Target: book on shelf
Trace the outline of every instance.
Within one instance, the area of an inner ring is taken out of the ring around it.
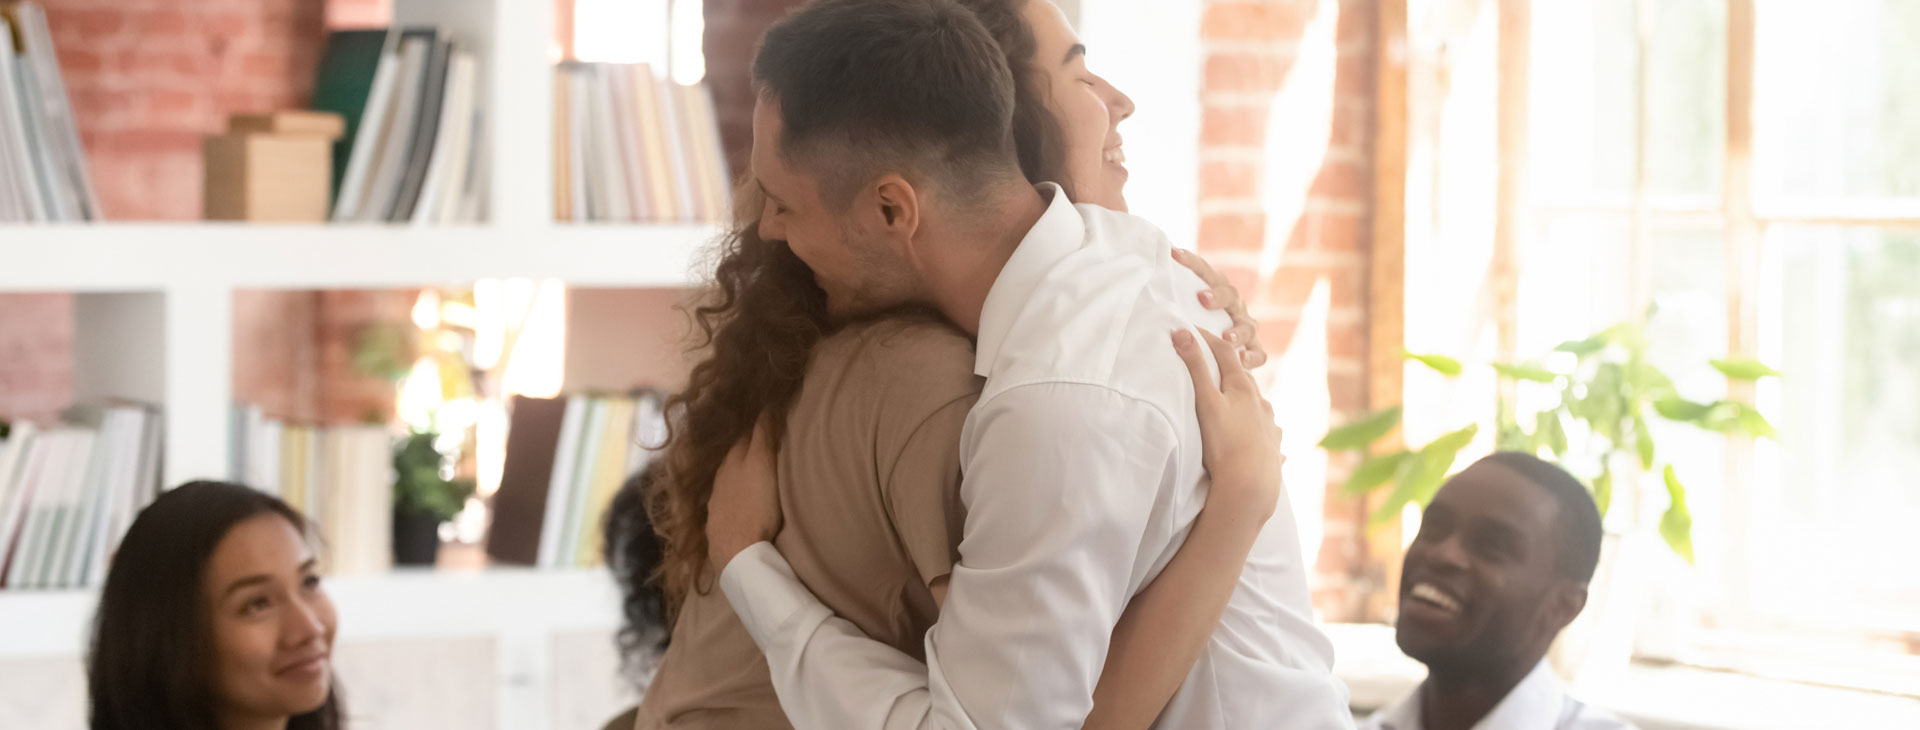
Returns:
[[[601,64],[568,61],[555,68],[555,216],[558,220],[628,222],[713,222],[723,220],[730,204],[730,175],[723,152],[710,92],[704,85],[682,86],[657,77],[647,64]]]
[[[119,404],[71,409],[59,425],[40,428],[32,424],[17,424],[0,443],[0,587],[12,590],[82,588],[103,582],[111,553],[137,513],[158,494],[162,423],[158,411],[147,406]]]
[[[625,479],[647,467],[665,430],[663,399],[657,394],[643,393],[628,397],[575,396],[555,399],[516,397],[513,401],[502,481],[494,499],[487,551],[494,561],[547,568],[592,567],[600,564],[602,517]]]
[[[382,572],[392,566],[393,437],[385,427],[376,425],[321,426],[286,422],[266,417],[257,406],[236,406],[232,414],[230,479],[279,497],[317,526],[322,545],[321,570],[332,574]]]
[[[335,148],[345,159],[336,159],[339,181],[331,215],[335,222],[408,222],[418,224],[476,221],[484,161],[476,158],[483,148],[483,116],[479,111],[479,65],[472,52],[461,47],[450,33],[438,28],[407,28],[384,31],[338,31],[329,42],[329,51],[339,48],[335,64],[322,63],[320,84],[328,84],[328,96],[316,95],[316,105],[331,109],[351,109],[350,142]],[[382,33],[379,49],[373,50],[369,32]],[[367,54],[377,55],[368,72]]]
[[[99,206],[91,182],[44,11],[38,3],[0,1],[0,222],[65,222],[99,220]]]
[[[331,161],[330,200],[338,199],[350,156],[356,142],[363,114],[369,111],[367,102],[373,92],[387,33],[383,29],[335,30],[328,34],[317,74],[312,106],[315,110],[331,112],[340,116],[344,122],[343,134],[335,141]]]

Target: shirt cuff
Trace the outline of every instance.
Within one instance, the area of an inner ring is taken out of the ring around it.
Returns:
[[[770,542],[762,541],[750,546],[735,556],[721,573],[719,583],[735,612],[763,652],[788,628],[811,615],[822,617],[832,614],[796,577],[787,561]]]

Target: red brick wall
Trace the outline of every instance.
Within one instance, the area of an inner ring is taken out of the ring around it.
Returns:
[[[308,0],[45,0],[48,19],[88,156],[92,178],[107,217],[118,220],[188,220],[200,218],[201,139],[222,129],[227,113],[303,106],[311,90],[322,36],[324,4]]]
[[[1261,319],[1263,345],[1276,356],[1325,357],[1325,395],[1337,423],[1367,410],[1367,342],[1366,293],[1371,205],[1371,157],[1369,135],[1372,111],[1375,9],[1367,0],[1208,0],[1201,25],[1205,50],[1199,187],[1200,249],[1253,297],[1253,310]],[[1332,618],[1352,617],[1362,598],[1353,578],[1366,571],[1363,506],[1337,496],[1344,465],[1336,461],[1329,468],[1323,539],[1315,584],[1317,606]],[[1323,321],[1310,324],[1326,329],[1325,341],[1296,341],[1309,295],[1322,284],[1331,298]],[[1325,129],[1324,149],[1304,158],[1275,150],[1320,149],[1319,140],[1272,139],[1276,131]],[[1273,119],[1273,114],[1318,114],[1325,119]],[[1311,440],[1292,439],[1292,449],[1310,448]]]
[[[72,297],[64,294],[0,294],[0,420],[24,419],[41,420],[49,418],[70,404],[74,387],[72,362],[74,313]]]

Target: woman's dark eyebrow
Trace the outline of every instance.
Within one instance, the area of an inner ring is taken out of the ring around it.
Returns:
[[[1086,45],[1075,43],[1067,52],[1062,63],[1064,65],[1072,62],[1076,57],[1085,56],[1087,52]]]
[[[250,586],[268,582],[272,578],[265,574],[257,574],[240,579],[229,585],[223,595],[223,599],[242,589]],[[310,557],[300,566],[299,571],[304,574],[314,572],[317,567],[317,558]]]
[[[260,574],[246,577],[238,580],[229,585],[223,595],[223,599],[238,591],[250,586],[265,583],[269,581],[270,577],[264,574]]]

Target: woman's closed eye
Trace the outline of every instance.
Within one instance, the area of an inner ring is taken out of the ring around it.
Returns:
[[[246,598],[241,606],[240,613],[243,617],[253,617],[261,614],[272,608],[272,600],[267,595],[260,595]]]

